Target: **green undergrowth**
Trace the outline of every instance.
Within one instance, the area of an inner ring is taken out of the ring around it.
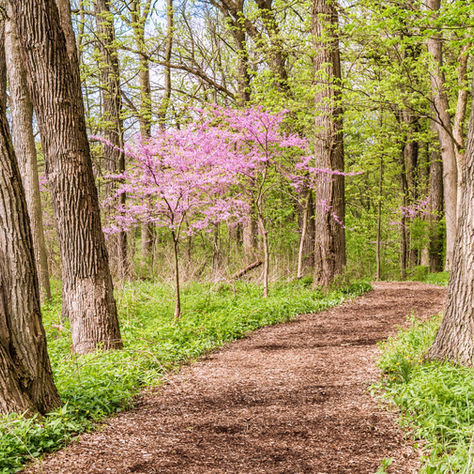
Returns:
[[[56,288],[54,300],[43,309],[43,317],[48,339],[48,346],[56,383],[63,403],[62,407],[44,418],[29,418],[13,415],[0,419],[0,473],[14,472],[31,459],[39,457],[42,453],[58,449],[79,433],[93,427],[95,423],[130,406],[133,396],[146,387],[159,384],[163,374],[205,353],[260,327],[287,321],[301,313],[317,312],[341,303],[346,299],[362,294],[371,288],[367,283],[358,283],[324,293],[312,290],[309,281],[304,281],[273,285],[268,299],[262,298],[262,288],[253,284],[239,283],[234,285],[218,284],[189,284],[183,292],[183,315],[178,323],[173,324],[173,290],[167,286],[146,282],[133,282],[117,292],[117,298],[125,350],[76,356],[71,353],[71,339],[68,327],[60,327],[60,288]]]
[[[446,272],[434,273],[428,273],[423,279],[424,283],[434,284],[442,286],[447,286],[449,282],[449,272],[445,271]]]
[[[466,474],[474,472],[474,370],[447,363],[425,362],[425,355],[433,340],[440,323],[441,315],[428,322],[421,322],[413,318],[411,328],[400,331],[398,335],[382,344],[383,354],[379,362],[384,374],[382,381],[377,388],[382,391],[384,397],[397,405],[401,410],[401,424],[414,433],[415,438],[424,451],[422,473],[461,473]]]

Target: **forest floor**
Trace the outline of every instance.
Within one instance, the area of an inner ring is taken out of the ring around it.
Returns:
[[[384,459],[394,459],[387,472],[412,473],[417,471],[419,453],[396,425],[397,416],[368,393],[368,388],[381,377],[374,361],[378,351],[376,343],[393,334],[411,312],[424,319],[440,311],[445,297],[445,288],[415,282],[374,284],[374,290],[353,301],[318,314],[299,316],[290,322],[257,330],[244,339],[234,342],[167,377],[165,384],[138,397],[133,409],[108,420],[98,431],[82,435],[77,442],[29,467],[27,472],[66,473],[358,473],[375,473]]]

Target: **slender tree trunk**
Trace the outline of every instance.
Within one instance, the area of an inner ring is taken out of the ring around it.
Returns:
[[[172,232],[174,263],[175,288],[175,303],[174,320],[176,321],[180,319],[181,315],[181,294],[180,283],[179,260],[179,243],[176,233]]]
[[[451,267],[451,276],[448,291],[447,301],[442,322],[433,344],[428,354],[432,359],[447,360],[469,366],[473,366],[474,358],[474,253],[474,114],[474,100],[471,114],[463,173],[459,222],[459,230],[457,234],[454,256]]]
[[[263,249],[264,253],[263,272],[264,292],[264,296],[266,299],[269,295],[269,267],[270,263],[269,261],[270,257],[269,250],[268,231],[266,228],[265,222],[263,216],[259,212],[258,220],[263,241]]]
[[[132,26],[136,48],[138,52],[139,67],[140,104],[139,121],[141,134],[142,138],[147,138],[151,136],[152,118],[152,108],[151,89],[149,61],[146,49],[145,38],[145,28],[150,6],[150,0],[146,0],[143,11],[141,9],[141,2],[138,0],[131,1],[131,12]],[[149,224],[143,224],[141,228],[141,238],[142,256],[145,260],[152,263],[153,241],[153,227]]]
[[[444,231],[442,222],[443,214],[443,167],[440,153],[435,149],[431,151],[430,166],[430,211],[429,222],[430,228],[429,251],[429,262],[430,272],[441,272],[443,268]],[[436,128],[433,122],[431,128],[432,132],[436,132]]]
[[[433,68],[430,72],[431,87],[434,102],[436,125],[441,148],[441,154],[443,162],[443,172],[446,226],[446,268],[450,269],[452,259],[454,252],[454,245],[456,237],[457,217],[457,186],[458,176],[456,154],[456,150],[449,112],[449,104],[444,84],[445,80],[442,70],[442,42],[439,34],[435,34],[427,40],[428,53],[433,57]],[[441,0],[428,0],[427,6],[434,11],[439,11]]]
[[[164,94],[158,112],[158,116],[160,125],[163,130],[166,128],[166,117],[169,106],[171,95],[171,67],[170,67],[173,44],[174,32],[174,17],[173,0],[167,0],[167,34],[165,55],[164,86]]]
[[[101,226],[98,197],[94,179],[85,122],[81,90],[75,86],[79,81],[79,64],[68,57],[65,37],[61,27],[56,3],[46,0],[11,0],[17,30],[28,75],[28,85],[36,113],[44,147],[48,181],[50,185],[62,259],[63,293],[63,315],[70,320],[74,352],[85,353],[99,348],[110,349],[123,347],[121,340],[105,241]]]
[[[375,278],[378,282],[381,278],[381,244],[382,212],[383,186],[383,178],[384,164],[383,155],[382,153],[380,158],[379,173],[379,188],[378,192],[377,215],[377,226],[376,249],[376,273]]]
[[[229,22],[231,26],[231,32],[233,36],[237,52],[238,64],[238,71],[237,80],[238,86],[237,101],[237,105],[242,108],[247,107],[251,97],[251,85],[249,71],[249,59],[246,41],[246,30],[242,20],[244,17],[244,0],[238,0],[232,4],[225,2],[218,2],[219,6]],[[244,259],[246,263],[253,261],[257,252],[257,242],[258,224],[253,213],[251,211],[248,222],[243,225],[243,232],[242,240]],[[250,208],[254,208],[254,195],[250,199],[251,203]]]
[[[338,18],[335,2],[330,3],[325,0],[313,0],[312,29],[315,49],[314,68],[318,88],[315,99],[316,114],[315,125],[315,151],[316,167],[344,172],[343,130],[340,85],[341,81],[341,71],[338,34]],[[328,286],[335,277],[343,272],[346,263],[345,232],[344,224],[345,218],[344,175],[323,175],[317,178],[316,187],[316,211],[315,273],[314,284]],[[329,36],[329,41],[321,40]]]
[[[406,216],[404,212],[402,212],[401,221],[401,226],[400,259],[400,263],[401,279],[404,280],[406,279],[406,274],[408,259],[408,238],[407,221]],[[405,156],[404,152],[405,146],[403,146],[400,156],[400,163],[401,167],[400,174],[400,184],[402,199],[402,207],[406,208],[408,204],[407,198],[408,188],[407,182],[405,160]]]
[[[303,209],[303,217],[301,227],[301,231],[299,247],[298,253],[297,274],[297,279],[301,279],[303,276],[303,266],[304,246],[306,239],[307,230],[308,224],[308,219],[310,210],[309,202],[311,194],[311,191],[308,191],[306,200]]]
[[[248,263],[254,260],[258,251],[257,238],[258,230],[258,226],[253,210],[251,205],[251,210],[248,222],[243,225],[243,234],[242,238],[243,242],[243,251],[245,263]],[[250,201],[252,204],[255,198],[254,195],[250,195]]]
[[[95,8],[98,42],[98,47],[100,55],[101,88],[105,136],[116,148],[108,146],[104,147],[105,168],[109,174],[122,174],[125,170],[125,155],[123,151],[123,121],[121,117],[122,107],[120,84],[120,67],[117,50],[115,46],[115,32],[112,14],[110,8],[110,0],[95,0]],[[109,237],[109,251],[111,259],[111,267],[114,268],[119,278],[124,279],[129,275],[127,248],[127,233],[122,231]],[[117,188],[114,182],[106,184],[106,196],[112,196]],[[123,193],[119,199],[119,204],[124,205],[127,196]]]
[[[420,129],[419,119],[414,114],[407,110],[403,110],[403,119],[407,132],[407,138],[404,149],[406,185],[406,201],[405,206],[409,206],[415,203],[419,196],[419,144],[416,135]],[[413,266],[417,264],[418,252],[411,244],[411,232],[407,228],[407,264]]]
[[[27,87],[26,76],[19,49],[15,26],[11,19],[12,13],[9,7],[8,16],[6,20],[5,37],[5,50],[9,83],[9,87],[11,118],[14,143],[29,212],[31,229],[35,253],[35,257],[40,285],[41,296],[44,301],[51,299],[51,293],[47,254],[43,226],[43,219],[37,161],[37,156],[33,128],[33,107]]]
[[[269,60],[269,64],[273,72],[274,80],[277,89],[284,93],[284,95],[289,95],[290,91],[288,80],[288,74],[286,68],[287,56],[281,36],[280,27],[277,21],[273,5],[273,0],[256,0],[260,15],[266,30],[269,38],[270,46],[265,51]]]
[[[5,108],[5,61],[3,44],[0,44],[0,90],[0,182],[0,368],[0,413],[7,414],[12,412],[32,414],[36,412],[44,414],[61,404],[54,383],[47,351],[46,339],[41,319],[39,290],[32,239],[26,201],[17,163],[11,140]]]

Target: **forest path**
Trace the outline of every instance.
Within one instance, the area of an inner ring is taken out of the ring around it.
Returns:
[[[389,412],[367,393],[368,385],[379,377],[373,358],[378,352],[376,342],[392,335],[410,312],[424,318],[441,311],[446,291],[440,287],[413,282],[395,283],[375,283],[373,291],[351,302],[315,315],[303,315],[288,323],[260,329],[168,377],[166,385],[140,397],[134,409],[109,420],[100,431],[83,435],[78,442],[30,467],[28,472],[72,473],[374,473],[384,458],[394,458],[389,472],[402,473],[417,472],[417,454],[395,425],[396,415]]]

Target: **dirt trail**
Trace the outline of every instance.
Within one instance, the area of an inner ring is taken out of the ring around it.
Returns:
[[[289,323],[261,329],[169,377],[167,385],[141,397],[133,410],[109,420],[100,431],[83,435],[78,442],[30,467],[28,472],[69,473],[374,473],[384,458],[394,458],[390,473],[416,473],[418,455],[396,427],[394,414],[389,413],[366,393],[368,384],[378,379],[373,357],[377,354],[376,342],[394,333],[395,326],[403,323],[410,312],[425,318],[441,310],[446,292],[439,287],[410,282],[406,283],[377,283],[373,291],[352,302],[316,315],[303,315]]]

